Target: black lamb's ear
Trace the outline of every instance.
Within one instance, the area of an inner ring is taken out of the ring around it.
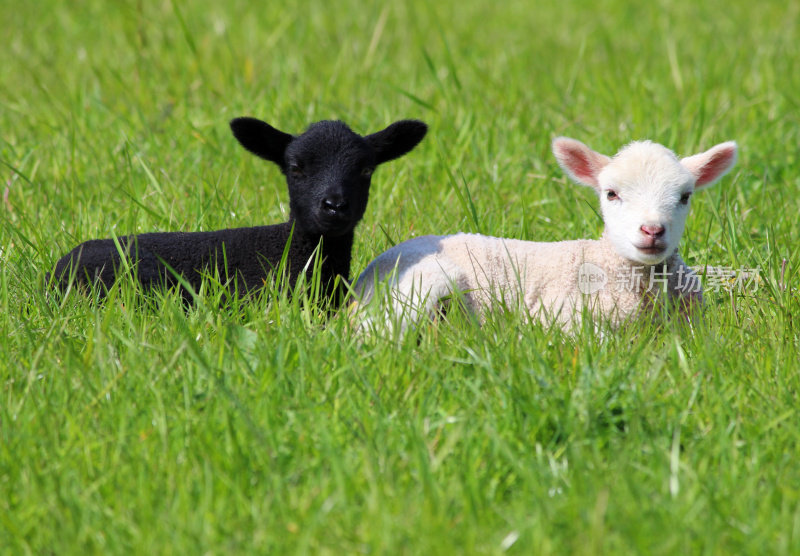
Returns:
[[[240,144],[253,154],[284,167],[284,155],[289,143],[293,140],[293,136],[276,129],[265,122],[251,117],[240,117],[232,120],[230,126],[233,134]]]
[[[380,164],[404,155],[413,149],[425,137],[428,127],[424,122],[417,120],[401,120],[390,125],[381,131],[368,135],[365,138],[375,151],[376,164]]]

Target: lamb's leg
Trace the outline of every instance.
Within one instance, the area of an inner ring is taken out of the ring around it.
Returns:
[[[392,332],[396,331],[403,335],[411,328],[435,316],[443,301],[455,292],[456,277],[437,265],[421,263],[400,271],[396,269],[380,281],[376,283],[371,280],[362,291],[361,303],[365,306],[359,307],[357,303],[351,306],[351,317],[355,325],[361,330],[373,331],[380,325]]]
[[[401,281],[390,292],[391,300],[389,312],[387,318],[398,327],[403,335],[411,327],[418,325],[424,321],[434,318],[442,306],[443,300],[450,297],[455,291],[455,281],[443,273],[414,274]]]

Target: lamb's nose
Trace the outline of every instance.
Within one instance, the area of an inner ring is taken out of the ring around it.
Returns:
[[[334,213],[340,213],[345,212],[348,207],[347,203],[344,199],[337,197],[331,197],[323,199],[323,208],[329,212]]]
[[[661,237],[664,233],[666,229],[662,226],[654,226],[642,225],[640,229],[645,235],[651,237],[655,239]]]

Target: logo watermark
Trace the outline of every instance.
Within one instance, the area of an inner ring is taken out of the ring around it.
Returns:
[[[600,267],[591,263],[586,262],[580,265],[578,272],[578,286],[580,293],[589,294],[602,290],[608,282],[608,278],[605,271]]]
[[[667,270],[665,266],[640,267],[636,266],[617,268],[614,274],[612,284],[616,292],[632,292],[655,288],[660,289],[666,287],[674,276],[674,287],[688,293],[699,292],[705,287],[706,291],[718,292],[722,291],[743,293],[745,292],[756,293],[760,282],[760,268],[706,267],[703,273],[696,273],[684,267],[679,268],[673,272]],[[610,281],[607,272],[599,266],[586,261],[578,267],[577,285],[580,292],[586,294],[593,294],[605,288]]]

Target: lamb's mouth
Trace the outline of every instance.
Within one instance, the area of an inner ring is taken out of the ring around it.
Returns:
[[[353,230],[354,224],[350,219],[332,219],[324,218],[319,222],[322,235],[332,237],[336,237],[344,235]]]
[[[636,246],[637,250],[643,254],[652,255],[660,255],[666,252],[668,246],[664,245],[656,244],[651,246]]]

